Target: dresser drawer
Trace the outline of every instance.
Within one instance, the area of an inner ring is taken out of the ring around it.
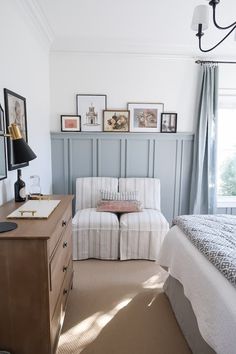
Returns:
[[[72,288],[73,276],[72,259],[70,259],[69,264],[68,271],[66,275],[62,286],[60,290],[60,292],[53,316],[51,320],[51,338],[52,348],[56,348],[63,322],[65,313],[65,310],[69,294]]]
[[[65,232],[60,240],[55,252],[51,260],[49,265],[50,279],[50,313],[52,317],[62,284],[66,276],[69,271],[69,263],[71,258],[72,250],[72,225],[70,221],[66,228]]]
[[[71,222],[72,214],[72,208],[70,204],[65,211],[57,224],[55,230],[48,241],[48,252],[49,258],[52,256],[55,250],[55,248],[60,239],[62,234],[66,228],[69,223]]]

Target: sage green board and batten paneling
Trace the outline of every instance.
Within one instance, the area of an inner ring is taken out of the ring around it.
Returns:
[[[69,193],[75,194],[75,182],[77,177],[96,176],[97,165],[97,161],[96,154],[94,147],[94,139],[90,138],[85,138],[78,139],[76,136],[71,139],[67,139],[69,140],[69,182],[68,189]]]
[[[181,143],[181,150],[182,148],[181,157],[181,161],[180,182],[179,189],[180,187],[179,196],[179,203],[178,214],[181,215],[188,214],[189,210],[189,199],[190,193],[191,179],[188,177],[191,175],[192,171],[192,166],[193,146],[193,142],[189,140],[182,140]]]
[[[68,194],[68,186],[69,180],[68,182],[69,163],[68,144],[68,140],[63,138],[63,137],[58,136],[53,139],[53,142],[51,146],[52,148],[52,162],[53,184],[53,192],[56,194]]]
[[[114,177],[123,175],[122,174],[122,140],[118,139],[115,140],[111,138],[105,139],[100,138],[102,139],[97,139],[98,163],[98,176],[109,176]]]
[[[149,152],[150,140],[148,139],[144,139],[138,138],[136,139],[127,139],[126,156],[125,163],[126,161],[125,168],[126,173],[125,176],[128,177],[153,177],[149,175],[149,156],[150,156]]]
[[[167,137],[167,140],[156,140],[155,143],[154,166],[154,177],[160,178],[161,184],[161,210],[165,211],[165,216],[169,221],[173,219],[175,212],[175,202],[176,184],[177,148],[178,140],[174,140]]]
[[[144,133],[125,133],[121,134],[111,133],[92,133],[85,132],[81,133],[51,133],[52,145],[52,159],[53,193],[71,193],[75,194],[75,181],[76,177],[97,176],[128,177],[158,177],[161,181],[161,200],[162,212],[170,222],[177,214],[188,214],[190,181],[190,176],[192,165],[192,155],[193,135],[188,133],[166,134]]]

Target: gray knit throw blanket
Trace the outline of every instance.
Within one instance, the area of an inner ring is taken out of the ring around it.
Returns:
[[[236,286],[236,216],[230,215],[190,215],[186,216],[180,216],[173,220],[173,224],[178,226],[186,235],[193,244],[225,277],[235,288]]]

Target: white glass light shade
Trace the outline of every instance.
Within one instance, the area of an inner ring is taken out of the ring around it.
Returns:
[[[193,31],[198,31],[198,25],[201,24],[202,24],[202,30],[206,30],[208,28],[209,20],[209,10],[208,6],[204,5],[197,5],[199,6],[195,7],[193,15],[191,27]]]

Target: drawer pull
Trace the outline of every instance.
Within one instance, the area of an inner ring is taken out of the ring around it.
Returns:
[[[62,222],[62,227],[66,226],[67,224],[67,223],[64,219]]]
[[[63,290],[63,295],[67,295],[68,294],[68,290],[66,289]]]
[[[63,248],[66,248],[68,244],[67,241],[64,241],[63,244]]]
[[[66,272],[68,268],[68,266],[63,266],[63,272]]]

